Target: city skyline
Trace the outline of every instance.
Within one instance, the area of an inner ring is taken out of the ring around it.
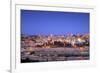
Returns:
[[[83,33],[89,33],[89,13],[85,13],[73,12],[64,12],[48,11],[44,11],[28,10],[21,10],[21,34],[34,35],[42,34],[47,35],[51,34],[56,35],[60,35],[68,33],[76,34],[79,33],[85,34]]]

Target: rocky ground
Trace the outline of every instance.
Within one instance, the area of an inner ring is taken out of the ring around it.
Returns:
[[[89,47],[79,48],[68,48],[61,47],[57,48],[33,48],[30,50],[25,49],[21,49],[21,63],[36,62],[41,62],[56,61],[62,61],[77,60],[88,60],[89,58]]]

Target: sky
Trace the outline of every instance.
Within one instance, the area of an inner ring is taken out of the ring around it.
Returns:
[[[47,35],[51,34],[58,35],[62,35],[68,33],[76,34],[79,33],[89,33],[89,13],[84,13],[80,12],[82,13],[76,12],[64,12],[48,11],[44,11],[28,10],[21,10],[21,34],[32,35],[36,35],[40,34]]]

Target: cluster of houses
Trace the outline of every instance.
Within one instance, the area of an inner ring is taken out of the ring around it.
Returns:
[[[59,61],[72,60],[89,59],[89,34],[85,34],[83,35],[77,34],[79,35],[65,35],[67,36],[63,35],[33,35],[29,36],[23,35],[21,37],[21,62],[35,62],[50,61]],[[75,48],[79,48],[80,49],[75,49]]]
[[[67,36],[59,35],[60,36],[56,35],[47,35],[49,36],[39,35],[25,36],[23,35],[21,38],[21,47],[25,48],[29,46],[29,47],[33,47],[36,48],[34,47],[43,48],[49,48],[64,47],[75,47],[73,48],[78,47],[90,46],[89,45],[89,40],[90,42],[89,38],[89,34],[79,35],[80,34],[76,35],[71,35]]]

